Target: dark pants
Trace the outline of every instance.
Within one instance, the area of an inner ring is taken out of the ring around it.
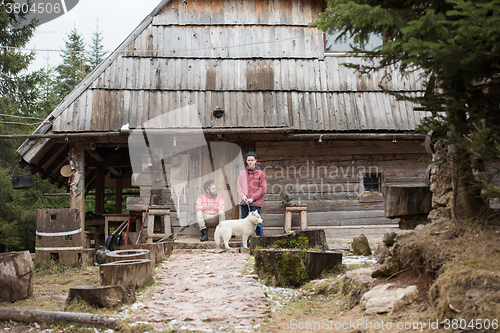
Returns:
[[[249,212],[248,206],[246,205],[241,205],[241,208],[242,218],[246,218],[248,216]],[[259,223],[256,228],[256,235],[258,236],[262,236],[264,235],[262,225],[263,224]],[[256,211],[260,214],[259,215],[261,214],[261,207],[255,206],[250,206],[250,211]]]

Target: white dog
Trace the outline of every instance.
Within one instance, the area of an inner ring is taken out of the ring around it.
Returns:
[[[220,222],[216,228],[214,236],[215,242],[219,248],[221,237],[223,241],[226,249],[230,249],[228,243],[232,235],[241,236],[243,244],[243,248],[247,248],[247,243],[249,236],[255,231],[257,224],[264,222],[257,211],[251,211],[247,217],[243,219],[231,220],[227,220]]]

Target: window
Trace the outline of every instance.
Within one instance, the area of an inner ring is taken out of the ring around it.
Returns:
[[[331,34],[325,34],[325,52],[347,52],[352,50],[350,46],[353,42],[352,38],[347,39],[344,41],[340,41],[336,43],[335,42],[336,37],[337,39],[338,33],[333,35]],[[364,47],[365,50],[373,50],[374,48],[383,44],[383,38],[377,35],[373,35],[368,42]]]
[[[370,192],[380,192],[381,188],[380,174],[368,174],[364,176],[363,181],[364,189],[365,193]]]

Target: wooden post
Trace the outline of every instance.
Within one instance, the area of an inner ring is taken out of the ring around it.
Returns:
[[[104,212],[105,210],[104,206],[105,198],[104,193],[105,195],[105,171],[104,167],[99,166],[94,170],[96,171],[95,188],[95,212],[96,214],[100,214]]]
[[[123,185],[123,178],[119,177],[121,178],[116,178],[116,188],[115,207],[115,214],[121,214],[122,212],[122,205]]]
[[[285,215],[284,220],[285,218],[284,225],[284,233],[290,233],[291,231],[292,213],[291,211],[287,210],[285,210]]]
[[[300,211],[300,229],[302,230],[306,230],[307,228],[307,209]]]
[[[82,247],[85,245],[85,151],[83,142],[76,142],[72,148],[74,149],[74,161],[76,169],[74,174],[72,175],[71,180],[72,185],[70,191],[70,208],[75,208],[79,209],[81,226]]]

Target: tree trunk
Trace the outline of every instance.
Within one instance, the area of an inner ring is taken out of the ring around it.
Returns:
[[[466,218],[471,218],[477,215],[480,209],[483,204],[478,193],[474,189],[472,185],[473,177],[470,165],[470,161],[468,153],[460,149],[454,144],[450,144],[448,150],[448,158],[450,166],[450,171],[452,176],[453,196],[451,211],[451,214],[454,222],[457,227],[462,228],[463,226],[462,220]]]

